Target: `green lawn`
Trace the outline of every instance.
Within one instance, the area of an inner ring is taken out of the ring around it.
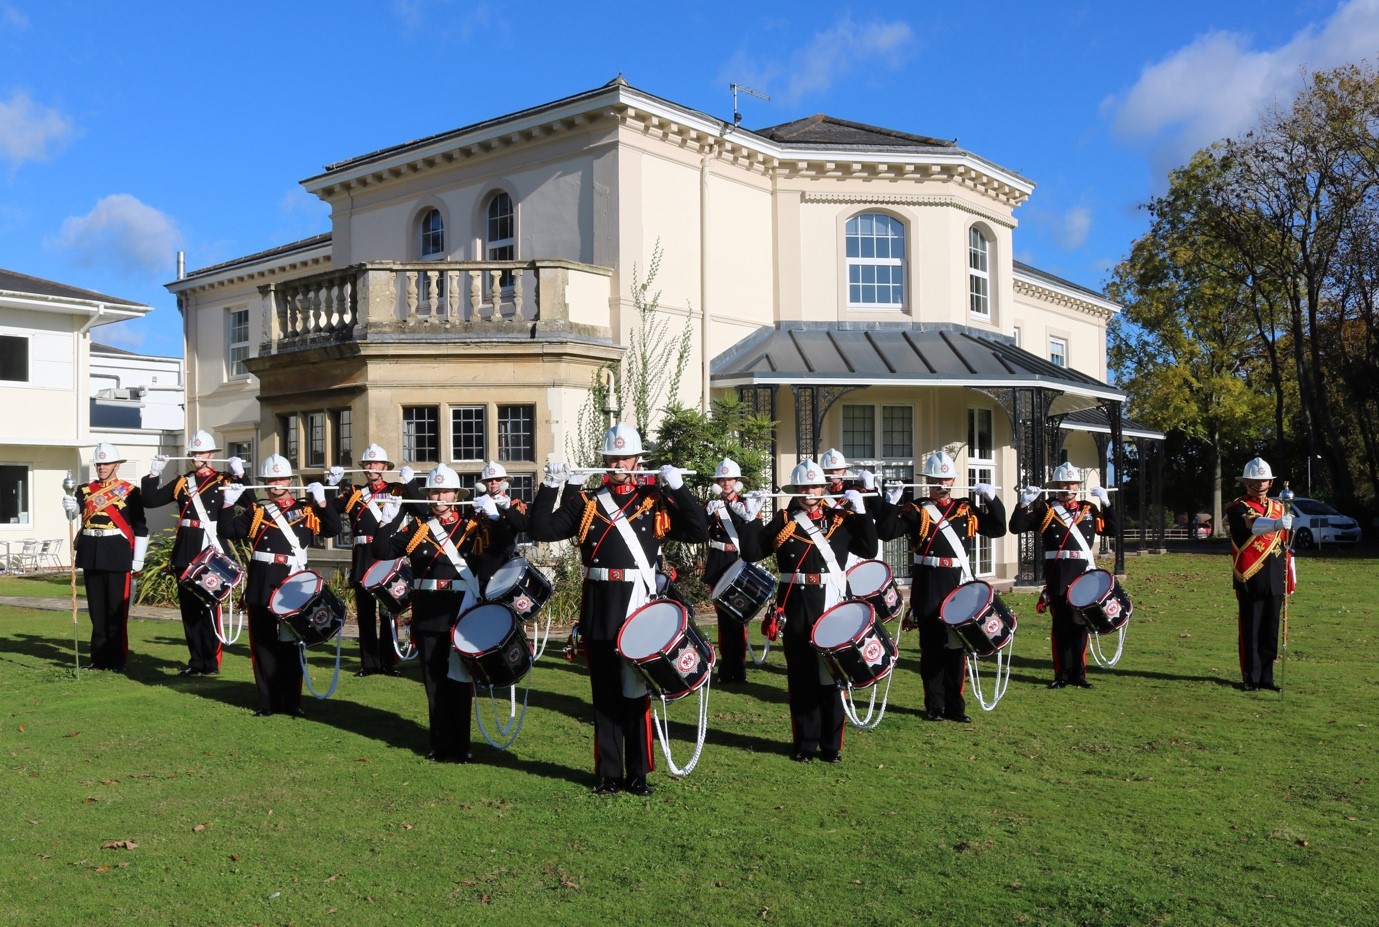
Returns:
[[[791,763],[782,658],[776,651],[747,687],[712,692],[710,737],[698,767],[684,782],[656,772],[652,798],[592,796],[589,686],[581,670],[548,653],[531,674],[530,712],[514,749],[500,754],[477,740],[475,766],[426,764],[425,703],[414,665],[403,679],[345,677],[331,700],[307,703],[310,719],[254,718],[250,668],[244,643],[230,649],[221,678],[182,680],[173,674],[186,655],[177,622],[135,622],[129,676],[72,672],[71,615],[0,607],[7,808],[0,852],[0,923],[20,925],[137,924],[692,924],[1366,925],[1376,923],[1376,737],[1367,727],[1379,704],[1371,588],[1376,561],[1362,554],[1305,557],[1292,606],[1285,696],[1237,691],[1234,613],[1227,558],[1185,555],[1130,560],[1127,586],[1137,604],[1121,665],[1089,673],[1096,689],[1050,691],[1047,622],[1027,595],[1007,597],[1022,620],[1009,693],[971,726],[922,721],[915,635],[906,633],[886,720],[873,732],[848,731],[842,765]],[[692,749],[693,700],[671,705],[677,763]],[[318,689],[329,680],[326,654],[312,653]]]
[[[0,576],[0,596],[51,597],[70,597],[70,574],[66,572],[20,575],[5,574]],[[84,597],[85,593],[82,584],[82,578],[77,576],[77,595]]]

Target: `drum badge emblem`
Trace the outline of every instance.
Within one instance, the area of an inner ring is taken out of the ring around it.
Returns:
[[[531,611],[533,604],[533,600],[528,596],[524,594],[517,597],[512,601],[511,606],[514,611],[524,615]]]
[[[406,597],[408,590],[408,584],[403,580],[399,579],[392,584],[389,588],[389,594],[394,598],[400,600]]]
[[[1102,604],[1102,608],[1107,618],[1114,619],[1120,614],[1122,609],[1121,604],[1116,598],[1109,598]]]
[[[884,599],[886,606],[895,607],[899,597],[898,591],[894,588],[888,588],[885,593]]]
[[[884,649],[879,639],[875,636],[871,636],[866,640],[861,651],[863,659],[870,665],[878,665],[882,662],[884,654]]]
[[[524,649],[519,644],[515,644],[508,649],[506,656],[507,662],[512,666],[518,666],[524,661]]]
[[[1002,629],[1002,623],[999,616],[993,616],[987,620],[983,626],[983,630],[988,636],[993,638],[997,636]]]
[[[676,663],[678,669],[683,675],[688,675],[697,671],[700,663],[700,657],[697,651],[691,647],[686,647],[677,658]]]
[[[213,573],[208,572],[202,576],[201,583],[207,591],[213,592],[219,589],[221,585],[221,581],[220,577]]]
[[[316,629],[324,629],[330,624],[331,618],[330,611],[324,607],[319,607],[312,612],[309,619],[310,625]]]

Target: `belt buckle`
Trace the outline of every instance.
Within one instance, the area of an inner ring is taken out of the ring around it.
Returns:
[[[736,547],[731,543],[725,543],[724,548],[725,552],[736,552]]]
[[[820,581],[820,574],[815,573],[806,574],[806,579],[805,581],[806,585],[819,585]]]
[[[274,554],[274,565],[286,565],[289,561],[288,555],[280,554]]]
[[[619,568],[611,568],[607,570],[609,581],[624,581],[624,570]]]
[[[437,590],[440,591],[448,590],[451,586],[452,580],[447,579],[437,580]]]

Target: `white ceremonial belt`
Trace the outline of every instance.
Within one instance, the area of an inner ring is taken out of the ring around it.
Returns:
[[[709,546],[713,549],[728,552],[737,552],[737,547],[733,543],[714,540],[709,540]]]
[[[252,555],[252,560],[259,562],[281,565],[290,565],[294,563],[294,559],[292,554],[279,554],[255,551]]]
[[[353,537],[353,545],[370,544],[373,540],[373,536],[357,535]]]
[[[826,578],[827,574],[813,573],[786,573],[780,575],[778,579],[778,584],[783,585],[794,583],[798,583],[808,585],[820,585]]]
[[[412,584],[413,590],[422,591],[464,591],[465,587],[463,580],[457,579],[413,579]]]
[[[620,582],[632,582],[637,580],[639,576],[639,570],[635,568],[587,568],[582,568],[583,575],[587,579],[597,581]]]
[[[913,562],[917,565],[933,567],[954,568],[961,568],[961,563],[958,558],[946,557],[937,557],[925,555],[916,555]]]
[[[1085,552],[1081,551],[1073,551],[1062,550],[1058,551],[1046,551],[1044,556],[1046,560],[1064,559],[1075,560],[1085,560],[1090,559],[1089,555]]]
[[[106,537],[123,536],[123,532],[117,528],[82,528],[81,534],[88,537]]]

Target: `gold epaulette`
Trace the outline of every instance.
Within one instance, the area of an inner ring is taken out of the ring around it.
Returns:
[[[1051,506],[1046,508],[1044,517],[1039,529],[1041,532],[1047,529],[1054,519],[1054,513]]]
[[[405,550],[404,554],[410,556],[422,542],[424,542],[429,533],[428,527],[425,523],[417,522],[417,529],[410,540]]]
[[[479,528],[478,522],[471,518],[466,523],[459,539],[456,544],[457,550],[462,547],[467,538]],[[485,526],[484,530],[480,530],[472,549],[474,553],[482,554],[487,549],[489,536]]]
[[[786,526],[775,538],[774,546],[777,550],[787,541],[788,541],[795,532],[796,524],[793,518],[787,518],[785,522]]]
[[[345,512],[348,514],[352,514],[353,510],[358,502],[362,494],[359,488],[355,487],[345,505]]]
[[[187,479],[185,474],[181,474],[174,486],[173,494],[174,498],[178,497],[187,491]]]
[[[596,504],[592,498],[586,495],[585,498],[586,503],[577,534],[579,543],[583,544],[597,510]]]
[[[311,531],[313,535],[319,535],[321,528],[321,524],[319,518],[313,509],[308,507],[304,515],[303,520],[307,528]]]
[[[265,511],[261,505],[255,504],[252,508],[253,516],[250,529],[248,535],[251,541],[257,541],[261,535],[260,530],[265,523]]]

